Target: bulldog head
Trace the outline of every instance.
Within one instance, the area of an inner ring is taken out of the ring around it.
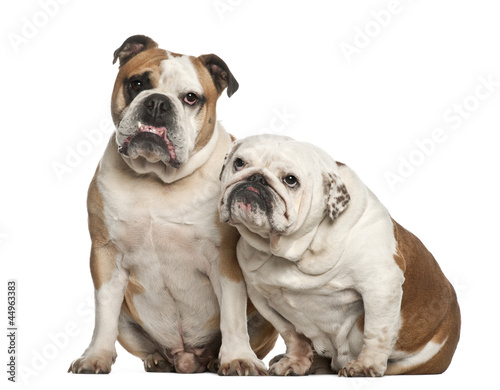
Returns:
[[[346,187],[339,176],[337,163],[321,149],[307,143],[299,142],[287,137],[270,135],[258,135],[235,141],[226,158],[221,174],[222,195],[219,204],[220,220],[237,227],[243,237],[254,242],[265,240],[271,253],[285,257],[288,252],[290,259],[298,256],[297,251],[285,249],[283,238],[289,238],[288,243],[293,246],[313,231],[325,217],[335,220],[348,205],[350,198]]]
[[[157,43],[148,37],[137,35],[127,39],[114,53],[114,63],[119,60],[119,72],[115,82],[111,105],[112,116],[116,127],[116,140],[118,149],[127,164],[138,173],[156,172],[162,177],[186,164],[191,156],[203,148],[211,139],[216,123],[216,102],[226,87],[229,97],[238,89],[238,83],[223,60],[214,54],[204,55],[197,57],[182,55],[159,49]]]

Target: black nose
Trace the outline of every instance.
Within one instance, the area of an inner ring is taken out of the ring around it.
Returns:
[[[249,177],[248,180],[251,182],[257,183],[263,185],[267,185],[267,181],[266,180],[262,175],[257,173]]]
[[[146,98],[143,104],[147,113],[153,121],[158,120],[165,119],[165,117],[172,109],[173,105],[170,99],[164,95],[158,94],[152,94]]]

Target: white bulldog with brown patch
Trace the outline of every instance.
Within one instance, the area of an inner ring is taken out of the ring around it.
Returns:
[[[238,89],[238,83],[223,60],[213,54],[196,57],[173,53],[159,48],[153,40],[144,36],[132,36],[113,55],[120,65],[112,96],[111,110],[116,129],[100,162],[88,192],[89,229],[92,241],[90,264],[95,290],[96,318],[94,333],[90,344],[81,357],[71,364],[69,371],[76,373],[109,373],[116,357],[115,342],[119,341],[124,348],[144,361],[145,371],[174,371],[188,373],[219,369],[220,374],[255,375],[268,373],[260,360],[273,348],[278,333],[250,305],[247,312],[245,285],[235,255],[235,249],[238,236],[237,230],[218,221],[217,207],[220,191],[219,174],[232,138],[216,120],[216,103],[225,88],[229,97]]]
[[[454,289],[445,277],[432,255],[417,238],[394,221],[387,210],[349,167],[335,161],[319,148],[284,137],[267,135],[250,137],[235,142],[227,157],[221,176],[223,193],[219,205],[221,220],[237,227],[241,235],[237,248],[238,260],[244,275],[249,296],[256,308],[279,331],[287,346],[286,353],[271,362],[270,373],[279,375],[310,373],[314,351],[327,360],[332,370],[342,376],[376,376],[400,374],[435,374],[444,372],[450,363],[459,339],[460,313]]]

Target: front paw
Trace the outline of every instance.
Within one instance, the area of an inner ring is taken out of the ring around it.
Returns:
[[[77,374],[106,374],[110,373],[112,364],[116,361],[116,352],[106,351],[102,351],[98,353],[93,353],[88,355],[84,355],[72,362],[68,370],[70,372]]]
[[[381,377],[384,375],[386,368],[386,364],[368,363],[361,360],[354,360],[349,363],[343,368],[339,371],[338,375],[348,377]]]
[[[272,375],[284,376],[293,375],[306,375],[311,367],[312,361],[312,357],[304,356],[293,356],[285,354],[276,357],[271,360],[270,365],[269,373]]]
[[[153,354],[148,355],[144,361],[144,367],[146,372],[174,372],[174,366],[167,361],[157,352]]]
[[[263,362],[256,358],[254,359],[235,359],[225,363],[221,363],[218,372],[218,374],[222,376],[263,376],[268,375],[267,369]]]

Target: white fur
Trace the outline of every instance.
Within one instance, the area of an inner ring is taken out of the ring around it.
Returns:
[[[219,312],[218,299],[212,283],[217,283],[219,234],[214,224],[218,191],[216,181],[198,179],[195,186],[192,181],[185,184],[193,189],[189,191],[181,184],[166,188],[145,177],[131,177],[111,168],[114,161],[104,158],[101,164],[102,173],[99,177],[99,188],[103,196],[104,211],[107,216],[107,226],[111,239],[124,256],[122,262],[124,268],[132,269],[145,291],[134,297],[134,304],[143,323],[143,328],[174,353],[184,348],[184,344],[201,344],[213,335],[204,330],[204,323],[199,321],[217,316]],[[219,147],[217,151],[212,150],[213,158],[208,160],[204,168],[209,172],[215,172],[211,165],[218,162],[225,149]],[[221,136],[217,127],[213,139]],[[190,334],[192,339],[183,339],[183,334]],[[226,145],[229,137],[225,132],[221,135],[226,137]],[[191,160],[185,169],[190,170]],[[195,176],[201,176],[198,171]],[[180,320],[182,316],[182,330]]]
[[[78,373],[85,368],[94,367],[96,373],[109,370],[117,355],[115,345],[118,334],[118,320],[125,290],[127,285],[128,278],[126,273],[121,266],[121,256],[116,257],[117,268],[109,281],[102,285],[100,289],[95,291],[95,323],[94,332],[90,344],[84,352],[81,358],[76,360],[73,364]]]
[[[394,259],[396,248],[393,223],[387,210],[366,187],[352,170],[346,166],[339,166],[320,149],[280,137],[260,136],[238,141],[226,162],[222,182],[223,193],[219,208],[228,219],[226,207],[233,185],[247,178],[246,169],[262,172],[273,188],[280,192],[290,214],[294,213],[296,220],[291,222],[292,229],[277,235],[278,245],[272,243],[273,232],[251,229],[252,214],[239,218],[232,215],[230,220],[238,229],[242,235],[237,248],[238,259],[247,283],[249,295],[257,308],[276,328],[283,335],[294,331],[309,337],[318,353],[332,359],[331,366],[337,372],[355,361],[382,374],[386,371],[387,359],[409,359],[405,355],[393,350],[401,324],[400,309],[404,276]],[[337,175],[347,187],[351,200],[346,209],[332,221],[327,214],[328,197],[322,187],[328,173]],[[301,181],[302,188],[298,191],[289,190],[281,181],[284,172],[294,172]],[[238,173],[231,167],[235,158],[240,158],[248,164]],[[421,356],[426,359],[440,349],[429,345]],[[364,310],[364,334],[357,327],[356,322]],[[416,356],[408,362],[420,361]]]
[[[190,91],[200,96],[204,93],[193,64],[188,56],[170,57],[161,63],[161,75],[156,88],[141,92],[127,109],[101,160],[97,177],[98,191],[102,198],[104,221],[109,240],[117,249],[116,270],[111,279],[103,283],[96,292],[96,324],[93,338],[84,355],[73,363],[70,369],[74,372],[98,370],[109,372],[116,356],[114,345],[120,328],[127,345],[135,347],[137,355],[144,355],[145,364],[160,350],[175,364],[176,352],[183,367],[190,366],[185,370],[204,370],[205,366],[196,366],[191,354],[203,354],[201,348],[208,345],[211,349],[219,341],[219,329],[216,325],[220,317],[222,340],[220,355],[221,364],[230,364],[233,359],[247,359],[256,367],[263,367],[250,347],[245,313],[246,295],[244,281],[232,282],[219,275],[219,253],[222,237],[217,225],[217,205],[220,189],[218,177],[223,159],[231,142],[229,134],[217,123],[209,141],[202,149],[194,152],[196,138],[203,125],[196,117],[196,111],[182,103],[182,96]],[[174,108],[176,135],[180,141],[174,146],[181,167],[175,168],[161,162],[153,163],[121,155],[116,151],[122,142],[137,131],[137,113],[146,98],[154,93],[160,93],[170,98]],[[127,285],[131,276],[141,287],[132,297],[131,310],[135,310],[136,320],[149,337],[128,324],[130,315],[120,311]],[[240,307],[236,307],[241,299],[245,303]],[[235,306],[238,316],[232,314]]]
[[[391,371],[402,370],[400,369],[415,367],[429,360],[438,353],[448,340],[446,337],[441,343],[437,343],[432,341],[428,342],[423,348],[414,354],[408,354],[404,352],[393,351],[391,358],[395,359],[395,362],[392,367],[390,365],[388,368],[387,374],[391,374]]]
[[[161,66],[161,76],[158,83],[158,87],[155,90],[168,96],[177,105],[178,121],[183,124],[184,132],[187,138],[187,150],[193,150],[198,129],[202,126],[196,121],[195,111],[184,105],[179,97],[188,93],[192,92],[199,96],[203,94],[203,89],[198,79],[198,76],[189,56],[181,56],[162,61]]]

